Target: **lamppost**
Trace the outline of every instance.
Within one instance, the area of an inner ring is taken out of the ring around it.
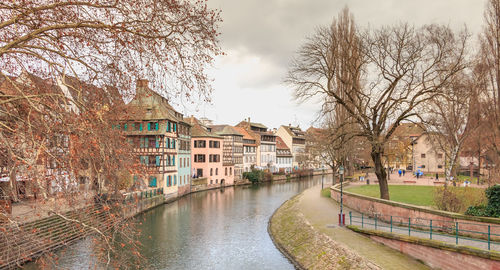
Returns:
[[[340,183],[341,187],[340,205],[339,223],[339,226],[343,226],[344,224],[343,204],[343,179],[344,169],[342,165],[339,168]]]

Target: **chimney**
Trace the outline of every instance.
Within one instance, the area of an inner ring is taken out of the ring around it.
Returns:
[[[136,88],[147,88],[149,83],[149,81],[145,79],[138,79],[136,83]]]
[[[291,124],[289,122],[289,127],[291,127]]]
[[[250,117],[248,117],[248,123],[250,123]]]

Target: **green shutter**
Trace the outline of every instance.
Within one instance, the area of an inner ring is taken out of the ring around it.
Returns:
[[[175,133],[177,129],[177,125],[175,122],[173,125],[173,130]]]
[[[170,138],[167,138],[166,147],[169,148],[170,148]]]
[[[175,166],[175,156],[172,156],[172,165]]]
[[[149,147],[149,141],[147,137],[145,138],[144,139],[144,146],[145,148]]]
[[[147,130],[150,131],[151,129],[151,123],[148,122],[147,125]]]
[[[158,135],[156,138],[156,146],[154,147],[159,148],[160,141],[160,137]]]
[[[156,156],[156,166],[160,166],[160,156]]]
[[[145,164],[148,165],[149,163],[149,156],[144,156]]]
[[[144,148],[144,139],[142,136],[140,139],[140,148]]]
[[[125,122],[124,127],[125,132],[128,128],[128,126]]]
[[[141,122],[139,125],[139,130],[142,131],[143,130],[143,126]]]
[[[158,130],[159,129],[159,125],[158,122],[155,122],[155,130]]]

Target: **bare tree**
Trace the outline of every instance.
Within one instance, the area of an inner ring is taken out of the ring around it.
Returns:
[[[133,87],[137,78],[147,78],[160,94],[170,97],[209,99],[212,89],[205,69],[221,51],[218,44],[219,11],[209,9],[204,1],[166,1],[162,0],[116,1],[110,0],[55,1],[16,0],[0,2],[0,166],[10,179],[10,199],[20,201],[18,183],[26,182],[32,185],[30,195],[52,196],[54,201],[62,197],[65,208],[55,203],[49,211],[77,227],[97,232],[96,237],[102,245],[96,249],[109,267],[121,267],[120,253],[114,246],[120,238],[126,251],[137,252],[132,235],[125,235],[133,226],[118,213],[121,206],[112,200],[101,200],[99,208],[85,207],[94,203],[94,197],[83,199],[77,195],[79,177],[86,177],[97,187],[95,192],[105,195],[111,195],[129,189],[131,182],[130,173],[139,173],[142,169],[134,165],[131,147],[120,130],[111,128],[130,111],[123,110],[123,100],[134,94]],[[22,228],[28,217],[15,218],[0,212],[0,219],[6,218],[10,223],[1,223],[0,228]],[[89,209],[78,214],[105,216],[103,220],[92,218],[90,223],[80,216],[72,216],[65,214],[75,209]],[[9,235],[30,235],[38,244],[48,240],[39,238],[36,232],[10,230]],[[18,245],[11,244],[20,258],[30,257],[26,244]],[[12,259],[1,256],[0,261]],[[5,236],[0,243],[3,248]]]
[[[427,102],[423,115],[424,119],[431,143],[438,149],[444,153],[447,161],[445,174],[447,180],[456,175],[457,164],[459,156],[469,136],[476,130],[480,123],[478,120],[476,99],[480,91],[480,85],[477,80],[464,72],[459,72],[454,75],[451,83],[444,87],[442,91]]]
[[[449,83],[452,76],[464,68],[464,61],[467,36],[464,32],[457,36],[448,27],[431,25],[416,29],[406,24],[386,27],[377,30],[357,31],[354,25],[354,20],[346,9],[338,16],[345,19],[334,20],[330,28],[320,27],[300,49],[289,70],[286,82],[295,88],[296,99],[305,100],[318,95],[328,97],[338,106],[342,106],[361,129],[353,135],[367,138],[371,148],[371,156],[380,185],[381,198],[389,199],[387,175],[382,163],[382,158],[385,144],[401,121],[410,119],[418,114],[416,109],[442,90]],[[338,28],[346,30],[340,32],[336,31]],[[343,85],[347,91],[338,88]]]

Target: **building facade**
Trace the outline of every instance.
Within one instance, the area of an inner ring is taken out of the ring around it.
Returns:
[[[190,192],[191,182],[191,125],[183,120],[178,123],[178,158],[179,162],[177,163],[178,177],[178,195],[180,196]]]
[[[256,166],[257,165],[256,160],[257,160],[256,156],[257,146],[255,137],[256,135],[251,132],[250,130],[250,132],[241,127],[235,127],[236,130],[241,134],[243,134],[243,172],[250,172],[252,168]]]
[[[283,141],[280,137],[276,137],[276,165],[280,173],[282,172],[285,173],[291,173],[293,168],[293,156],[290,150]]]
[[[413,149],[412,153],[413,158],[413,162],[415,170],[419,170],[425,173],[445,173],[445,165],[446,161],[444,152],[437,147],[428,134],[423,134],[414,140],[413,145]]]
[[[237,126],[244,128],[247,132],[251,132],[256,135],[256,169],[267,170],[271,172],[277,172],[278,170],[276,166],[276,135],[269,131],[267,127],[262,124],[258,123],[252,123],[248,117],[248,120],[240,122]]]
[[[211,132],[210,128],[205,126],[194,117],[191,117],[185,120],[192,126],[191,131],[191,161],[192,177],[196,179],[206,179],[205,185],[210,186],[219,186],[234,185],[234,165],[223,164],[223,148],[224,138]]]
[[[293,166],[295,170],[305,165],[305,161],[306,157],[305,155],[306,139],[305,132],[300,129],[300,127],[294,127],[290,125],[286,126],[282,125],[276,132],[276,135],[279,136],[290,150],[293,156]]]
[[[234,177],[237,179],[241,179],[243,170],[243,135],[239,132],[233,127],[228,125],[210,125],[211,131],[224,138],[223,149],[223,164],[229,166],[234,165]]]
[[[133,175],[134,182],[145,184],[151,188],[164,188],[164,193],[167,197],[178,193],[178,172],[177,168],[178,158],[178,129],[179,119],[182,119],[182,115],[176,111],[169,105],[167,100],[149,88],[147,80],[139,80],[137,83],[136,94],[132,101],[127,105],[129,113],[120,127],[126,132],[129,143],[134,144],[134,152],[138,157],[138,161],[145,167],[146,175]]]

